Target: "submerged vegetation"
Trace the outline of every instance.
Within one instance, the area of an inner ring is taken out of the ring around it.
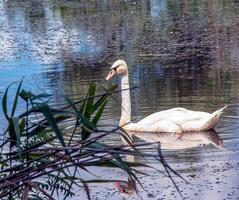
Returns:
[[[57,198],[64,199],[68,199],[74,195],[73,188],[77,188],[84,190],[88,199],[90,199],[90,191],[89,184],[93,183],[114,182],[126,182],[122,180],[100,178],[92,179],[84,179],[83,172],[91,174],[89,167],[114,167],[122,170],[126,172],[136,192],[139,193],[135,183],[143,187],[137,177],[137,173],[142,173],[135,167],[150,167],[143,163],[131,162],[124,159],[128,155],[136,155],[144,157],[153,157],[163,164],[167,176],[172,180],[175,187],[179,191],[170,174],[172,171],[176,176],[182,177],[169,167],[163,158],[159,146],[157,154],[148,154],[138,151],[139,146],[151,145],[148,143],[141,143],[133,144],[130,137],[118,127],[108,131],[105,127],[98,124],[109,98],[113,93],[118,92],[116,85],[104,89],[103,94],[97,94],[95,83],[91,83],[85,97],[76,101],[65,97],[66,105],[62,106],[52,104],[50,95],[44,93],[40,94],[35,94],[22,88],[22,80],[17,87],[11,109],[9,107],[9,94],[12,84],[6,89],[2,99],[2,110],[8,123],[8,126],[1,139],[0,176],[0,199],[53,199]],[[113,133],[119,133],[127,143],[125,144],[108,145],[101,141],[106,136]],[[24,102],[26,108],[20,112],[17,108],[20,100]]]

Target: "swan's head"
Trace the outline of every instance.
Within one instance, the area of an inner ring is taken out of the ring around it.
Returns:
[[[107,81],[113,78],[113,76],[119,74],[119,75],[123,75],[126,74],[128,69],[127,70],[127,65],[125,61],[123,60],[118,60],[114,62],[110,69],[110,71],[106,78],[105,78]]]

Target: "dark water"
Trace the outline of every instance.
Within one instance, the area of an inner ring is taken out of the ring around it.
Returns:
[[[55,95],[55,102],[62,103],[61,95],[69,95],[73,98],[80,98],[85,92],[88,85],[92,80],[105,85],[104,79],[112,62],[120,58],[127,61],[129,68],[131,85],[139,87],[131,92],[133,119],[138,120],[151,113],[177,106],[181,106],[189,109],[206,111],[211,112],[225,105],[229,105],[216,131],[228,151],[222,150],[211,144],[183,150],[165,150],[164,153],[169,163],[178,170],[180,174],[188,180],[190,185],[177,180],[184,197],[188,199],[239,199],[238,184],[239,172],[239,138],[238,134],[239,102],[239,3],[235,0],[216,0],[206,1],[174,0],[106,1],[52,1],[14,1],[0,1],[0,96],[8,84],[25,76],[25,87],[38,91],[44,90]],[[169,180],[156,173],[149,170],[152,176],[142,178],[145,187],[150,194],[142,191],[143,199],[178,199],[179,197]],[[109,104],[102,123],[117,125],[119,118],[120,104],[112,100]],[[111,186],[106,185],[102,188],[93,188],[93,198],[98,199],[119,199],[119,193],[113,194],[114,190]],[[125,175],[118,173],[105,173],[102,169],[102,175],[112,177]],[[121,139],[113,136],[109,142],[116,143]],[[2,114],[1,115],[1,130],[5,127]],[[155,152],[153,147],[147,151]],[[159,166],[153,161],[152,165]],[[136,195],[131,199],[138,199]]]

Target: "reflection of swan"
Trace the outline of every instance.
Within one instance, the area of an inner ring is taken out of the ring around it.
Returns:
[[[216,147],[222,149],[224,148],[223,142],[222,140],[216,132],[216,131],[212,129],[212,130],[197,132],[186,132],[179,137],[179,135],[177,134],[157,132],[146,132],[138,131],[140,132],[131,131],[127,132],[132,136],[133,135],[139,138],[148,142],[160,142],[160,147],[163,149],[169,149],[173,150],[180,149],[186,149],[196,147],[203,144],[208,145],[208,144],[212,144]],[[136,191],[136,184],[133,180],[128,177],[128,181],[118,181],[114,182],[114,185],[121,195],[123,199],[127,199],[131,197]],[[125,157],[128,162],[135,162],[135,156],[129,155]]]
[[[136,191],[136,184],[135,180],[131,178],[128,175],[127,181],[115,181],[114,184],[115,188],[118,190],[121,195],[123,199],[127,199],[133,195]],[[126,159],[127,162],[135,163],[135,155],[126,155],[125,159]]]
[[[148,142],[160,142],[161,148],[164,149],[186,149],[198,146],[202,144],[212,144],[217,147],[220,148],[224,148],[223,142],[215,130],[208,130],[210,131],[192,132],[187,132],[180,136],[179,138],[177,134],[164,133],[152,132],[130,132],[130,134],[132,134],[139,138],[144,140]]]
[[[128,180],[124,182],[117,181],[115,182],[114,183],[115,188],[119,191],[122,196],[123,199],[127,199],[135,193],[135,189],[136,185],[134,184],[136,184],[133,180],[128,177]]]
[[[221,109],[214,112],[212,114],[204,112],[188,110],[184,108],[175,108],[155,113],[148,116],[140,121],[136,123],[131,123],[131,107],[129,85],[129,80],[128,71],[126,63],[122,60],[118,60],[113,64],[109,73],[105,80],[111,79],[114,75],[118,74],[122,76],[121,82],[122,96],[122,104],[121,117],[119,125],[125,127],[122,127],[126,130],[140,131],[157,132],[170,132],[179,133],[193,131],[197,131],[208,130],[214,127],[219,120],[220,115],[225,107],[221,108]]]

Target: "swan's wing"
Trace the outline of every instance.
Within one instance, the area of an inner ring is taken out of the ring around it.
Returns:
[[[145,126],[151,125],[163,120],[168,121],[170,121],[177,124],[181,126],[183,124],[187,122],[193,121],[197,121],[201,119],[209,117],[210,115],[209,113],[198,111],[194,111],[188,110],[184,108],[175,108],[167,110],[166,110],[152,114],[139,121],[138,124]]]
[[[131,125],[131,130],[138,131],[155,132],[159,132],[182,133],[183,131],[181,127],[173,122],[166,120],[158,120],[160,121],[155,121],[150,123],[147,121],[143,121],[145,122],[140,121],[140,123],[135,123]]]

